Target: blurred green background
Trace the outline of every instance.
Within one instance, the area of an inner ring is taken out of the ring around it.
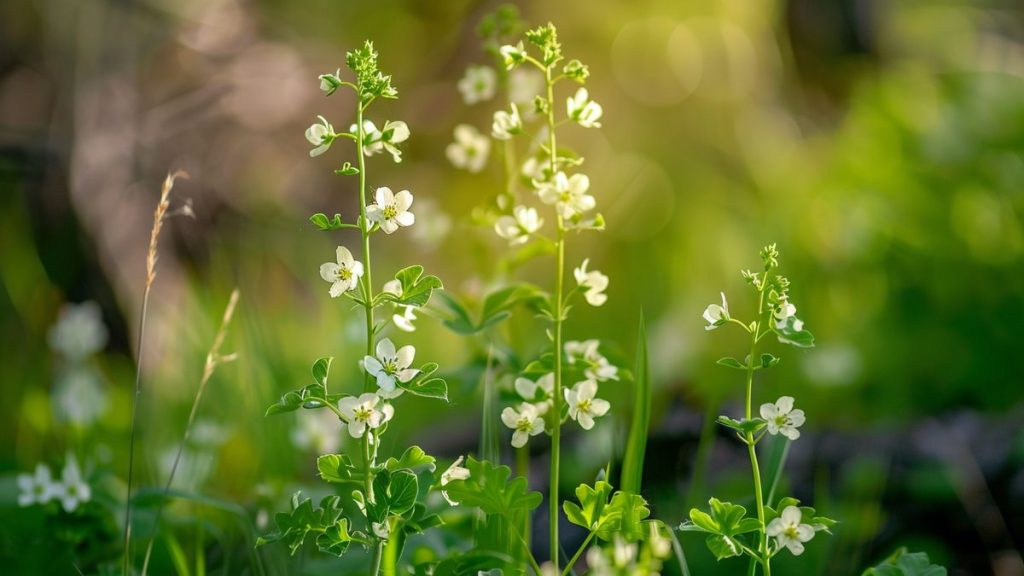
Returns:
[[[567,336],[607,340],[631,357],[641,309],[648,319],[656,394],[645,488],[657,516],[674,526],[712,493],[740,498],[750,489],[740,446],[707,426],[706,415],[739,410],[743,383],[714,360],[743,350],[740,334],[705,333],[700,311],[725,291],[735,314],[749,315],[751,304],[738,270],[756,267],[759,246],[777,241],[795,304],[819,344],[813,351],[775,350],[784,360],[755,390],[757,403],[790,393],[809,416],[804,438],[791,449],[786,488],[841,521],[835,538],[812,543],[799,563],[779,563],[782,574],[853,574],[902,545],[926,551],[956,574],[1020,574],[1024,529],[1024,352],[1024,9],[1018,3],[842,0],[568,2],[519,3],[526,21],[556,23],[567,55],[591,66],[590,94],[604,106],[603,129],[561,136],[581,153],[608,230],[570,241],[569,262],[587,258],[612,279],[607,306],[576,312]],[[504,243],[470,217],[502,187],[497,157],[478,175],[454,170],[443,155],[456,123],[470,123],[485,131],[497,102],[464,106],[455,85],[468,64],[490,63],[473,31],[491,2],[215,0],[17,0],[0,5],[0,375],[1,484],[0,558],[17,573],[63,573],[73,551],[48,547],[41,513],[17,508],[14,475],[75,453],[106,487],[113,510],[126,472],[133,360],[151,214],[167,171],[188,170],[174,191],[175,207],[190,198],[196,217],[170,219],[163,236],[143,371],[139,463],[143,486],[162,483],[229,292],[238,285],[242,301],[225,347],[241,357],[214,375],[178,487],[216,500],[178,511],[188,555],[202,548],[212,572],[248,572],[251,538],[294,489],[317,490],[314,462],[317,448],[337,449],[338,437],[288,415],[265,420],[262,411],[282,393],[306,384],[309,366],[318,356],[335,356],[339,381],[356,378],[362,339],[360,313],[330,298],[316,268],[353,235],[317,232],[306,220],[314,212],[353,214],[358,204],[353,182],[331,173],[351,152],[344,147],[312,160],[302,131],[321,113],[341,128],[352,120],[348,101],[319,93],[316,76],[343,66],[344,51],[372,38],[402,99],[374,107],[374,120],[404,119],[412,131],[401,164],[370,158],[367,184],[414,191],[417,226],[375,245],[378,275],[418,262],[443,279],[449,291],[471,302],[495,283]],[[404,399],[390,441],[450,457],[476,449],[480,424],[479,376],[488,342],[461,337],[428,318],[409,339],[422,358],[437,359],[454,384],[451,407]],[[70,361],[51,335],[64,305],[94,301],[108,333],[86,357]],[[625,411],[588,434],[576,436],[565,487],[590,478],[609,459],[620,457]],[[534,354],[544,342],[540,325],[525,312],[508,325],[520,355]],[[696,573],[743,573],[743,563],[715,565],[698,537],[682,543]],[[269,574],[319,570],[316,557],[297,568],[279,550],[263,552]],[[116,554],[119,527],[86,547],[95,563]],[[543,489],[545,442],[535,442],[536,487]],[[522,272],[546,285],[550,266],[544,259]],[[624,407],[630,390],[609,392]],[[216,515],[241,517],[241,528]]]

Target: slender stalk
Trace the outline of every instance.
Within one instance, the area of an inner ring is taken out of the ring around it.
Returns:
[[[373,561],[372,563],[371,574],[375,575],[379,574],[380,568],[381,567],[384,550],[384,541],[380,540],[376,545],[374,551]]]
[[[204,369],[197,392],[194,399],[182,438],[180,442],[167,480],[164,487],[163,494],[164,501],[167,499],[183,453],[184,448],[188,441],[199,406],[206,387],[216,368],[221,363],[235,360],[235,355],[221,356],[220,351],[240,293],[236,287],[232,292],[222,318],[222,322],[211,347],[206,357]],[[164,508],[163,500],[157,509],[154,524],[154,534],[148,544],[142,568],[141,575],[146,576],[157,533],[159,529]]]
[[[529,546],[526,541],[518,530],[515,525],[510,523],[510,525],[514,534],[522,545],[525,551],[528,562],[535,572],[536,576],[541,576],[543,572],[535,558],[534,558]]]
[[[555,380],[553,388],[553,413],[555,422],[552,432],[552,441],[549,490],[549,516],[550,560],[557,574],[559,567],[559,541],[558,534],[559,512],[560,442],[562,396],[562,349],[564,302],[565,229],[562,217],[559,213],[557,220],[556,259],[556,299],[554,337],[554,346]],[[553,85],[551,67],[545,67],[545,75],[548,106],[547,114],[549,151],[552,172],[557,172],[557,155],[555,131]]]
[[[160,199],[154,212],[154,217],[147,254],[147,271],[143,298],[140,315],[136,349],[136,370],[132,408],[129,448],[129,457],[123,539],[124,545],[123,572],[125,576],[132,572],[131,539],[132,508],[131,503],[134,469],[134,450],[137,428],[137,419],[138,407],[141,391],[142,362],[145,343],[146,322],[150,295],[155,280],[158,255],[158,239],[170,205],[169,198],[175,179],[179,177],[189,178],[185,171],[177,171],[166,176],[161,192]]]
[[[367,345],[366,355],[374,356],[374,310],[372,300],[372,274],[370,244],[370,224],[367,218],[366,211],[367,202],[366,189],[365,160],[363,148],[364,137],[363,118],[364,106],[361,101],[357,105],[357,137],[356,148],[359,168],[360,228],[363,252],[364,273],[363,278],[363,296],[366,319]],[[364,375],[364,392],[368,392],[372,389],[370,376],[368,372]]]
[[[560,576],[567,576],[571,572],[573,567],[579,559],[588,545],[595,535],[595,532],[591,531],[573,556],[569,561]]]
[[[746,437],[748,452],[751,463],[758,517],[760,525],[760,539],[758,546],[759,560],[763,567],[765,576],[771,576],[770,563],[770,555],[768,551],[764,505],[761,476],[756,451],[756,443],[752,432],[747,432]],[[764,297],[764,286],[766,286],[767,270],[759,291],[759,298],[757,319],[751,332],[751,347],[747,365],[745,418],[749,420],[752,416],[752,390],[755,358],[757,345],[759,339],[758,335],[763,315]],[[751,562],[751,574],[754,564]]]

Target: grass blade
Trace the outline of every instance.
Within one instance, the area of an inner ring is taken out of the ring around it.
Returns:
[[[621,489],[627,492],[636,494],[640,493],[651,408],[651,388],[648,357],[648,349],[645,318],[641,310],[636,357],[634,397],[632,420],[621,472]]]

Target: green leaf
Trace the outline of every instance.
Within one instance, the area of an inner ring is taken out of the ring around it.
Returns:
[[[947,570],[943,567],[932,564],[926,553],[909,553],[906,548],[900,547],[891,556],[881,563],[864,571],[861,576],[946,576]]]
[[[393,457],[389,458],[384,464],[384,468],[392,472],[404,469],[415,472],[418,468],[427,469],[432,472],[436,471],[435,458],[426,454],[419,446],[413,445],[406,449],[398,460]]]
[[[632,493],[640,493],[641,487],[651,408],[652,398],[645,317],[641,310],[635,364],[635,373],[632,418],[621,471],[620,480],[622,490]]]
[[[760,368],[770,368],[775,366],[779,363],[780,359],[769,353],[762,353],[760,356],[761,363]]]
[[[348,519],[342,518],[336,523],[325,529],[316,539],[316,545],[320,551],[339,557],[343,556],[347,550],[352,539],[351,535],[348,532]]]
[[[443,321],[446,326],[458,333],[467,335],[482,332],[506,319],[511,316],[511,309],[517,305],[525,303],[532,305],[543,298],[543,292],[534,285],[526,283],[518,283],[497,290],[487,295],[483,303],[480,322],[475,321],[466,307],[453,297],[449,295],[444,295],[444,300],[454,316]]]
[[[579,505],[568,500],[563,503],[563,508],[569,521],[588,530],[596,530],[602,519],[602,514],[612,493],[612,487],[608,482],[599,480],[593,487],[586,484],[582,484],[576,488],[575,492]]]
[[[782,327],[772,327],[778,338],[779,342],[792,345],[801,348],[809,348],[814,347],[814,337],[812,333],[806,330],[796,330],[795,324],[796,318],[791,316],[787,318]]]
[[[349,456],[341,454],[328,454],[319,456],[317,460],[317,467],[321,478],[327,482],[338,483],[352,483],[361,485],[364,477],[364,472],[354,465]]]
[[[315,383],[307,386],[301,390],[288,392],[280,398],[278,402],[270,406],[265,413],[266,416],[294,411],[300,408],[313,409],[322,407],[328,400],[326,389],[322,384]]]
[[[415,474],[407,470],[402,469],[391,473],[385,497],[389,509],[391,514],[402,515],[414,507],[418,492],[418,479]]]
[[[334,357],[321,357],[313,365],[311,370],[314,381],[323,386],[326,391],[329,370]]]
[[[719,359],[716,363],[720,365],[740,370],[748,370],[747,366],[743,364],[736,359],[732,357],[724,357]]]
[[[448,393],[447,384],[445,380],[441,378],[432,378],[426,379],[420,378],[416,378],[406,383],[397,382],[399,387],[417,396],[440,399],[448,402]]]
[[[678,528],[682,531],[697,531],[726,536],[730,537],[759,530],[760,522],[753,518],[746,518],[746,510],[743,506],[721,501],[715,498],[709,499],[710,513],[705,512],[695,508],[690,510],[690,523],[685,523]]]
[[[718,416],[716,422],[726,427],[734,430],[744,437],[747,433],[754,434],[761,430],[766,424],[765,420],[759,418],[736,420],[723,416]]]
[[[706,540],[706,544],[717,560],[738,556],[742,554],[742,550],[736,540],[731,537],[719,534],[709,535]]]
[[[336,496],[328,496],[323,499],[319,507],[314,508],[309,498],[301,499],[301,493],[295,493],[292,498],[290,513],[278,513],[275,517],[277,528],[274,532],[258,539],[256,545],[259,546],[270,543],[280,541],[288,545],[292,556],[300,548],[308,535],[313,534],[321,535],[330,530],[332,534],[323,541],[325,545],[344,552],[341,545],[341,539],[347,537],[351,540],[347,531],[347,519],[339,519],[342,513],[340,498]],[[318,535],[318,546],[320,541]]]
[[[389,301],[397,304],[421,307],[426,305],[433,291],[443,289],[443,284],[439,278],[432,275],[422,276],[424,270],[422,266],[414,265],[402,269],[397,272],[395,277],[400,283],[403,292],[398,296],[388,293],[379,294],[380,301]]]
[[[611,500],[604,510],[600,524],[596,532],[597,537],[610,542],[617,534],[628,541],[635,541],[643,539],[646,533],[646,528],[643,524],[643,520],[651,513],[643,496],[622,491],[618,491],[613,495]]]
[[[470,472],[470,478],[462,480],[452,480],[445,487],[451,499],[465,506],[478,508],[486,514],[500,515],[507,518],[518,512],[531,510],[538,507],[543,499],[541,493],[528,490],[526,478],[518,477],[510,480],[511,470],[506,466],[498,466],[486,461],[479,461],[470,456],[464,465]]]
[[[415,534],[422,533],[431,528],[443,525],[444,521],[437,514],[428,514],[425,506],[421,503],[416,503],[413,507],[411,513],[407,514],[401,530],[407,534]]]
[[[359,174],[359,169],[351,165],[351,163],[346,161],[341,169],[334,170],[335,174],[340,175],[349,176]]]
[[[444,302],[452,313],[453,317],[442,320],[442,323],[451,330],[459,334],[466,335],[471,335],[477,332],[476,325],[467,309],[452,295],[443,292],[439,294]]]

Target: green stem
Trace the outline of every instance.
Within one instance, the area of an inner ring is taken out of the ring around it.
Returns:
[[[359,169],[359,184],[361,224],[360,228],[363,252],[364,275],[363,280],[364,305],[366,317],[367,344],[366,355],[373,356],[375,340],[374,331],[374,315],[372,291],[371,255],[370,250],[370,225],[366,213],[366,185],[365,158],[363,148],[364,137],[363,118],[364,106],[360,103],[357,107],[357,138],[356,147]],[[371,380],[368,371],[364,376],[364,393],[372,390]]]
[[[756,451],[756,443],[752,432],[748,432],[746,436],[749,456],[751,463],[758,517],[760,529],[758,549],[765,576],[770,576],[770,556],[768,551],[764,505],[761,476]],[[752,419],[752,390],[754,369],[754,361],[758,340],[757,336],[763,315],[764,295],[764,286],[767,284],[763,283],[759,291],[759,298],[757,318],[751,331],[751,347],[747,365],[745,416],[747,420]]]
[[[380,569],[382,561],[384,549],[384,540],[379,540],[375,547],[372,566],[370,574],[375,575],[379,574]]]
[[[567,576],[572,570],[572,568],[576,563],[588,545],[595,535],[595,532],[591,531],[573,556],[566,565],[564,570],[561,574],[561,576]]]
[[[509,526],[511,527],[512,531],[522,545],[529,563],[534,570],[537,576],[541,576],[543,572],[533,555],[528,544],[516,527],[514,523],[509,522]]]
[[[529,469],[530,465],[529,456],[529,448],[526,446],[516,449],[516,459],[517,475],[524,478],[529,478]],[[531,519],[529,514],[524,514],[522,529],[523,538],[526,545],[528,554],[531,544],[532,537],[531,530]]]
[[[560,440],[562,397],[562,350],[564,303],[564,293],[565,230],[562,215],[557,216],[556,263],[556,301],[554,335],[554,348],[555,380],[553,388],[553,404],[554,426],[552,432],[552,441],[549,490],[549,514],[550,560],[556,573],[559,571],[559,540],[558,536],[559,510]],[[555,135],[554,104],[553,89],[554,83],[552,79],[551,68],[547,66],[545,73],[548,107],[547,114],[549,149],[552,171],[557,173],[557,153]]]

